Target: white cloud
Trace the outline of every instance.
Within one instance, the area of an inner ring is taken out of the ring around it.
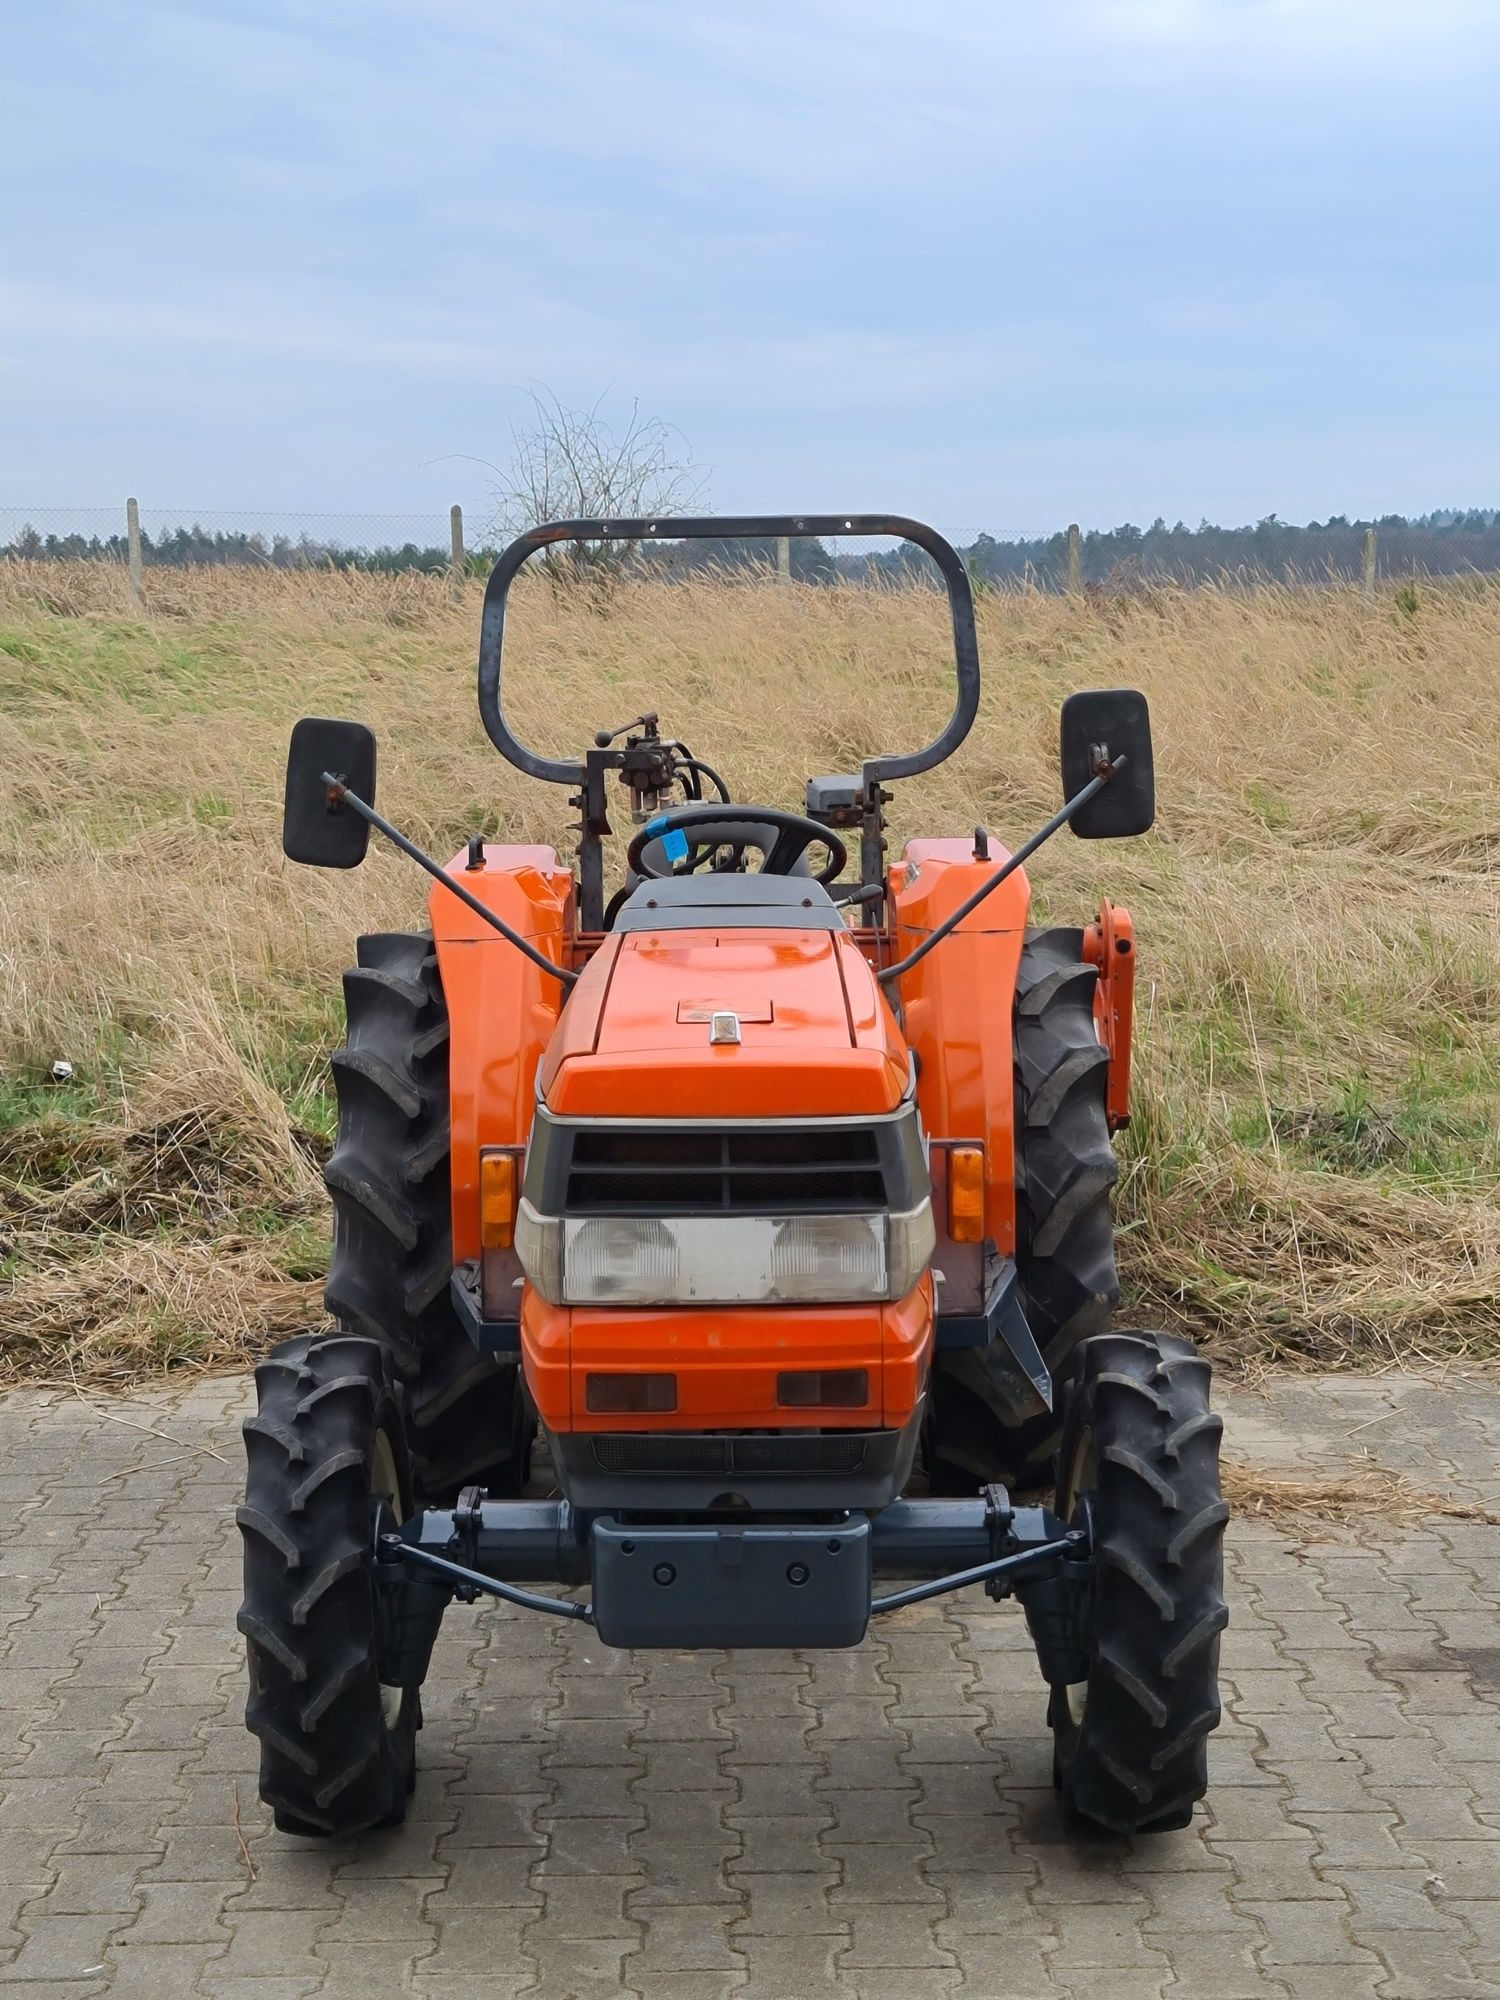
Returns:
[[[1293,57],[1330,59],[1352,70],[1373,63],[1408,60],[1414,52],[1421,60],[1474,60],[1487,47],[1493,57],[1500,26],[1491,0],[1356,0],[1075,0],[1076,12],[1091,31],[1120,40],[1165,48],[1270,61]]]

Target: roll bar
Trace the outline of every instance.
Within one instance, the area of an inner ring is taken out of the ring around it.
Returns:
[[[511,582],[529,557],[555,542],[671,541],[677,539],[774,539],[784,537],[899,537],[923,549],[935,561],[946,585],[952,621],[957,687],[954,710],[940,734],[920,750],[866,759],[862,770],[866,788],[929,770],[951,755],[968,735],[978,709],[980,674],[972,595],[964,563],[950,543],[928,525],[895,515],[851,514],[670,519],[574,520],[543,524],[516,538],[497,559],[486,585],[481,625],[478,666],[478,702],[484,726],[495,747],[521,772],[544,781],[579,787],[586,781],[585,762],[548,758],[524,746],[511,731],[502,706],[501,677],[506,605]]]

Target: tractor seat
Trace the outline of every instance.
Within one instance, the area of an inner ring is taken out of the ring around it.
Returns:
[[[610,928],[617,932],[693,929],[761,928],[837,931],[844,929],[843,919],[825,888],[808,874],[770,875],[761,873],[709,872],[639,881],[621,905]]]

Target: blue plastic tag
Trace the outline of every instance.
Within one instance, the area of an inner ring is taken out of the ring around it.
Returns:
[[[669,864],[675,865],[686,860],[689,853],[689,841],[681,829],[663,833],[662,829],[666,826],[669,815],[661,814],[647,822],[644,830],[648,836],[661,839],[665,858]]]

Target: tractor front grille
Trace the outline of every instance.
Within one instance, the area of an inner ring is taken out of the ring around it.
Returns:
[[[745,1435],[662,1433],[597,1434],[592,1441],[593,1457],[599,1470],[614,1473],[709,1475],[727,1477],[760,1474],[847,1474],[860,1470],[866,1457],[867,1438],[859,1432],[780,1435]]]
[[[526,1195],[539,1213],[573,1215],[776,1215],[910,1210],[922,1199],[930,1184],[913,1104],[896,1113],[868,1120],[703,1122],[666,1120],[636,1123],[555,1119],[538,1109],[526,1171]]]
[[[653,1132],[648,1129],[580,1129],[575,1135],[567,1182],[566,1211],[573,1214],[634,1212],[703,1214],[717,1212],[750,1214],[878,1209],[886,1204],[886,1190],[874,1132],[868,1129],[769,1126],[751,1130]]]

